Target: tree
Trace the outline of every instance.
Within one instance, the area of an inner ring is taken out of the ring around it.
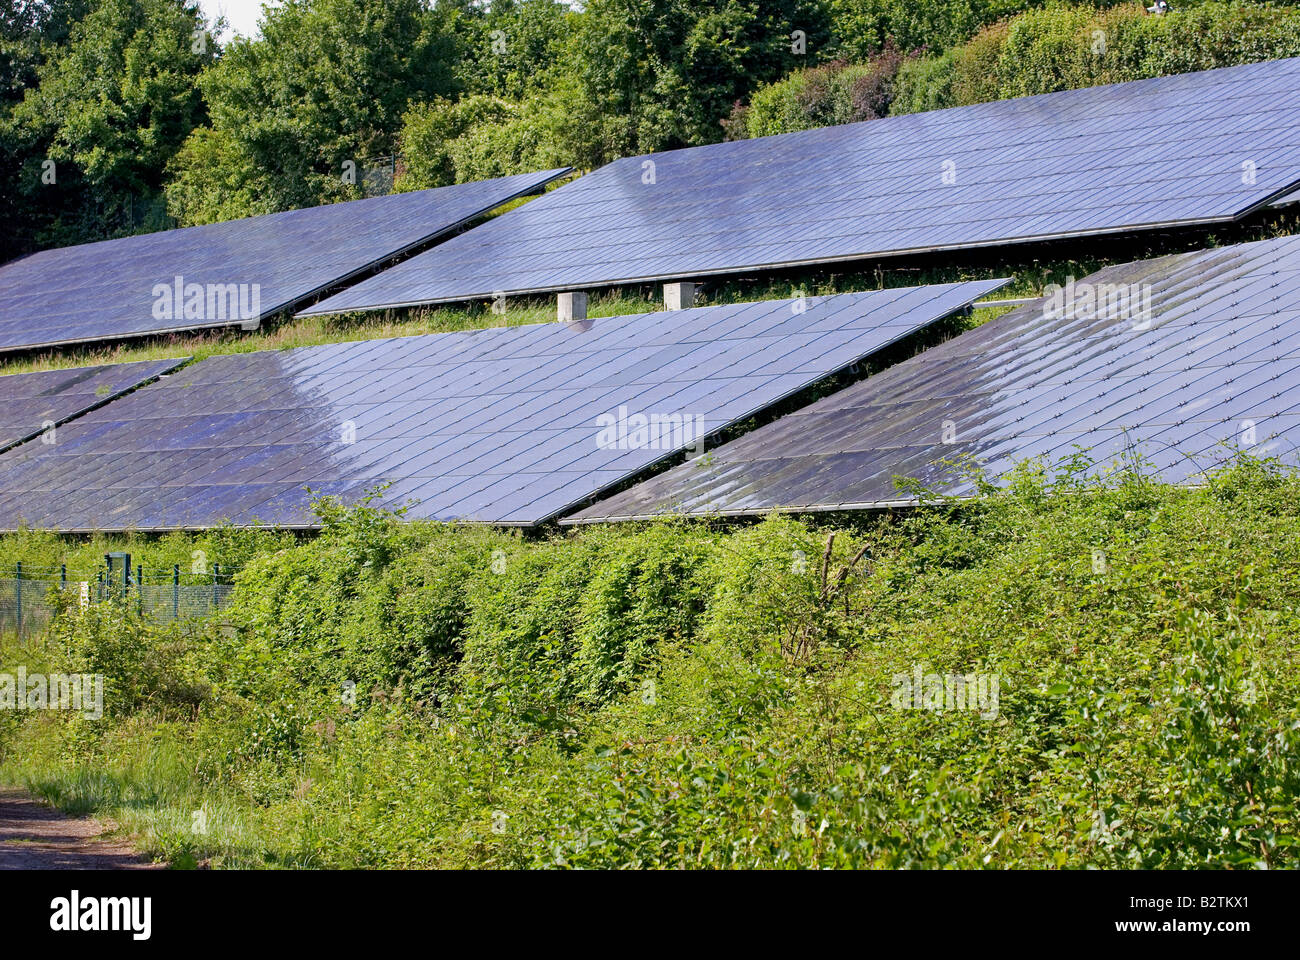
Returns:
[[[236,213],[230,206],[208,202],[231,192],[248,200],[244,213],[295,208],[354,196],[362,160],[393,152],[401,120],[412,102],[448,94],[456,87],[453,72],[459,42],[455,29],[462,13],[455,5],[429,10],[421,0],[290,0],[282,6],[265,10],[260,40],[235,40],[200,83],[211,114],[212,130],[197,134],[173,164],[167,192],[171,211],[187,222],[203,222]]]
[[[888,114],[892,99],[894,80],[905,58],[896,47],[887,44],[885,49],[862,63],[852,64],[836,61],[799,72],[757,90],[749,105],[736,105],[729,120],[724,123],[729,139],[764,136],[879,118]]]
[[[248,153],[232,137],[207,127],[195,129],[169,164],[170,180],[166,189],[167,211],[182,225],[197,225],[274,212],[273,204],[257,194],[258,174]]]
[[[21,100],[26,89],[35,85],[43,49],[53,49],[65,43],[72,26],[89,10],[89,0],[0,0],[0,106],[6,107]]]
[[[26,0],[0,0],[0,169],[17,172],[37,168],[46,151],[35,137],[21,137],[13,121],[13,108],[22,101],[26,90],[35,87],[44,52],[55,49],[65,43],[73,22],[85,12],[86,0],[54,0],[39,3]],[[30,186],[21,176],[16,188],[0,192],[0,262],[26,250],[31,244],[42,211],[32,203]]]
[[[217,57],[217,47],[204,32],[205,23],[195,3],[178,0],[103,0],[74,22],[80,6],[68,3],[45,4],[35,11],[26,38],[40,40],[40,62],[33,66],[11,58],[6,63],[16,80],[26,75],[28,86],[4,123],[3,139],[19,170],[17,206],[32,219],[34,240],[43,243],[77,242],[131,231],[142,224],[161,227],[159,198],[166,162],[206,114],[195,84],[200,72]]]
[[[600,126],[597,134],[606,160],[618,155],[715,142],[723,138],[722,120],[757,87],[815,60],[829,43],[829,21],[821,3],[816,0],[590,0],[576,40],[575,65]]]
[[[485,94],[517,102],[538,91],[550,87],[562,72],[572,68],[564,54],[581,15],[559,0],[495,0],[488,7],[468,7],[461,15],[459,30],[465,38],[462,62],[458,70],[467,92]]]

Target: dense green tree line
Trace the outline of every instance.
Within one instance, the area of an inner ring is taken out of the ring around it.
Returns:
[[[208,222],[361,196],[368,162],[400,155],[398,189],[415,189],[565,164],[591,169],[618,156],[1074,86],[1297,53],[1296,12],[1287,5],[1183,1],[1166,18],[1147,17],[1141,5],[1075,5],[1031,0],[591,0],[576,9],[558,0],[290,0],[265,12],[260,38],[219,43],[193,0],[0,0],[0,156],[15,185],[0,198],[0,260],[35,249],[166,227]],[[1106,29],[1111,52],[1101,59],[1090,52],[1094,29]]]

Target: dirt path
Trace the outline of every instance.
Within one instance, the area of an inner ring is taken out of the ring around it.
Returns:
[[[164,865],[145,862],[128,844],[99,839],[110,827],[91,818],[71,818],[33,801],[21,791],[0,788],[0,870],[68,869],[155,869]]]

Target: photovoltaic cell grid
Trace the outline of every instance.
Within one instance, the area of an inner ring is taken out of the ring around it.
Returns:
[[[51,425],[57,427],[71,418],[114,399],[183,365],[186,359],[172,359],[85,367],[0,376],[0,451],[47,432]],[[57,441],[57,430],[52,438]]]
[[[1051,94],[623,159],[304,311],[322,313],[652,281],[866,257],[1229,220],[1255,210],[1300,182],[1300,58]]]
[[[381,503],[395,507],[415,500],[410,516],[525,526],[541,523],[693,443],[691,435],[666,430],[656,442],[631,430],[625,449],[602,441],[602,414],[634,427],[636,416],[685,416],[709,435],[971,303],[1006,282],[996,280],[704,308],[584,321],[420,336],[209,358],[60,429],[58,445],[26,444],[0,458],[0,527],[32,526],[60,530],[151,530],[208,527],[227,520],[237,524],[316,525],[305,488],[351,501],[388,482]]]
[[[429,241],[564,174],[567,170],[550,171],[315,207],[250,218],[43,251],[0,266],[0,351],[140,336],[153,333],[238,325],[242,321],[224,298],[216,297],[210,309],[204,296],[202,315],[163,320],[155,316],[155,285],[176,283],[207,285],[247,284],[244,306],[253,307],[252,285],[258,285],[258,311],[252,322],[305,302],[316,294],[409,249]]]
[[[974,485],[957,464],[980,465],[989,479],[1002,478],[1018,462],[1040,457],[1055,465],[1084,449],[1094,472],[1131,462],[1169,482],[1191,482],[1241,449],[1295,466],[1300,435],[1300,237],[1289,237],[1116,266],[1088,277],[1053,311],[1040,302],[1016,310],[712,451],[710,457],[677,467],[571,517],[581,523],[672,514],[757,514],[776,508],[819,510],[882,506],[915,501],[895,484],[895,477],[911,478],[942,494],[972,494]],[[1121,285],[1138,295],[1125,311],[1087,306],[1086,294],[1107,290],[1105,304],[1124,304],[1113,292]]]

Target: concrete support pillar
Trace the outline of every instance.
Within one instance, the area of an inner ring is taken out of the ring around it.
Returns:
[[[692,282],[665,283],[663,290],[666,310],[677,310],[691,308],[695,303],[697,284]]]
[[[557,295],[557,321],[562,322],[569,322],[585,320],[587,316],[588,296],[586,292],[565,292]]]

